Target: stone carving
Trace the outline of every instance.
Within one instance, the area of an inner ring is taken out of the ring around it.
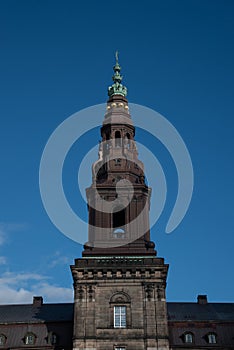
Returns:
[[[154,285],[152,284],[148,284],[145,286],[146,298],[149,300],[147,301],[151,301],[153,299],[154,293]]]

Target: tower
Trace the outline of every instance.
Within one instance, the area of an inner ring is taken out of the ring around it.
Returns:
[[[81,258],[75,260],[75,264],[71,267],[74,283],[74,325],[73,348],[77,350],[131,350],[136,349],[143,350],[169,349],[165,291],[168,266],[164,263],[164,259],[157,257],[154,244],[150,239],[149,217],[151,189],[146,185],[143,164],[139,159],[135,139],[135,128],[129,112],[126,87],[122,83],[121,68],[116,54],[116,62],[114,68],[113,85],[108,88],[109,97],[101,131],[102,141],[100,142],[98,160],[92,165],[92,184],[86,191],[89,214],[89,224],[88,241],[84,246],[84,250]]]

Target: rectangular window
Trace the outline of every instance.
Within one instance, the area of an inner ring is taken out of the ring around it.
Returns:
[[[115,350],[126,350],[126,348],[124,347],[115,347]]]
[[[126,328],[126,306],[115,306],[114,309],[114,328]],[[119,348],[120,350],[122,349],[120,348]],[[118,349],[117,347],[116,349]]]

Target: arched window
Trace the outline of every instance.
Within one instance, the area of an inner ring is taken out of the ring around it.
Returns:
[[[217,342],[217,337],[215,333],[211,333],[207,334],[207,337],[206,337],[209,344],[216,344]]]
[[[128,133],[126,133],[124,140],[124,147],[130,149],[130,134]]]
[[[116,131],[115,134],[115,147],[121,147],[121,136],[120,131]]]
[[[130,326],[131,324],[131,301],[129,296],[124,292],[117,292],[111,297],[110,302],[110,325],[115,328],[126,328]]]
[[[187,343],[193,343],[194,339],[194,337],[192,333],[190,332],[186,333],[184,335],[184,342]]]
[[[36,338],[35,334],[31,333],[27,333],[25,337],[25,344],[27,345],[31,345],[35,344]]]
[[[6,336],[4,334],[0,334],[0,346],[1,346],[5,345],[6,341]]]

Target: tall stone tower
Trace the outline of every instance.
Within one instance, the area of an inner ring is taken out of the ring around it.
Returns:
[[[89,214],[89,228],[88,241],[85,245],[82,257],[75,260],[75,264],[71,266],[74,283],[74,323],[73,348],[77,350],[169,350],[166,302],[165,293],[168,265],[164,264],[164,259],[157,257],[154,244],[150,239],[149,217],[151,189],[146,185],[143,164],[139,159],[136,144],[134,139],[135,129],[129,112],[126,87],[122,85],[121,69],[116,54],[116,63],[114,67],[113,84],[108,90],[108,98],[106,112],[101,130],[102,142],[100,142],[98,159],[92,166],[92,184],[86,191]]]

